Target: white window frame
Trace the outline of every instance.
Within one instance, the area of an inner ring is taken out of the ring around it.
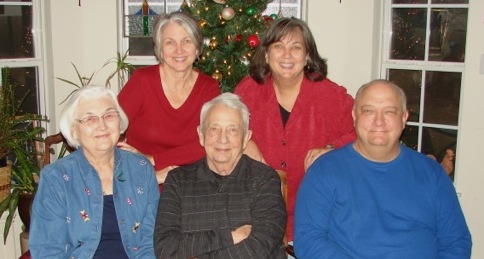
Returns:
[[[41,0],[32,0],[29,2],[24,2],[10,1],[0,2],[1,5],[10,6],[32,6],[32,34],[34,45],[34,49],[35,57],[29,58],[7,59],[0,59],[0,68],[8,67],[10,68],[33,67],[37,67],[37,96],[39,109],[39,113],[45,115],[47,111],[47,105],[45,73],[45,61],[43,55],[44,48],[43,46],[44,42],[42,24],[43,8],[42,10]]]
[[[120,51],[120,53],[125,53],[129,48],[129,38],[124,36],[124,17],[125,11],[123,8],[125,7],[124,3],[126,0],[118,1],[117,0],[118,10],[118,48]],[[273,0],[273,2],[269,3],[268,6],[276,7],[277,8],[286,6],[298,8],[297,13],[299,14],[299,18],[304,19],[307,13],[305,9],[307,5],[306,4],[308,0],[296,0],[300,3],[296,4],[290,3],[284,3],[284,0]],[[153,65],[158,63],[154,54],[151,56],[128,56],[126,61],[136,66],[139,65]],[[183,0],[179,0],[180,4],[184,1]],[[141,4],[142,1],[143,0],[139,0]]]
[[[388,78],[388,69],[395,69],[414,70],[422,72],[422,84],[420,96],[420,110],[418,122],[407,122],[407,125],[418,127],[418,151],[421,151],[422,143],[423,127],[427,127],[441,129],[454,130],[458,132],[456,145],[459,150],[459,135],[462,131],[461,130],[462,109],[463,99],[465,71],[465,62],[450,62],[428,61],[430,32],[431,8],[465,8],[469,9],[469,4],[417,4],[400,4],[396,5],[391,3],[393,1],[389,0],[383,2],[383,26],[381,55],[380,72],[380,78]],[[457,72],[462,74],[461,81],[460,107],[458,117],[457,126],[452,125],[425,123],[423,120],[424,99],[426,76],[426,71],[439,72]],[[427,8],[426,40],[425,53],[424,61],[410,60],[394,60],[390,59],[390,54],[392,30],[392,8],[395,6],[406,8]]]

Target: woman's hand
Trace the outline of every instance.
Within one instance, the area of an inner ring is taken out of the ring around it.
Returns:
[[[125,142],[118,142],[117,145],[119,149],[120,147],[120,149],[134,153],[139,153],[140,155],[140,152],[135,148]]]
[[[149,155],[143,154],[140,152],[135,148],[125,142],[118,142],[117,145],[120,149],[134,153],[141,154],[145,156],[151,163],[154,167],[155,164],[154,159],[152,155]]]
[[[322,155],[334,149],[334,146],[331,144],[328,145],[322,148],[310,149],[307,154],[304,161],[304,165],[305,171],[311,166],[314,161]]]
[[[180,166],[172,165],[174,166],[168,166],[160,170],[155,171],[156,177],[158,184],[163,184],[167,176],[168,172]]]
[[[250,140],[247,144],[246,149],[245,147],[244,153],[253,159],[263,163],[266,164],[267,164],[256,144],[254,141]]]

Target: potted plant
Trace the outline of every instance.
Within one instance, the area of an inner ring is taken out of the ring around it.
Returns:
[[[5,242],[16,211],[19,204],[20,197],[26,195],[32,198],[37,188],[35,178],[38,177],[40,170],[38,165],[37,154],[35,144],[44,140],[41,136],[45,129],[41,126],[41,121],[47,121],[47,119],[41,115],[22,112],[21,107],[28,93],[25,93],[20,99],[16,96],[15,91],[18,86],[9,80],[9,69],[5,67],[2,71],[2,81],[0,87],[0,160],[6,161],[9,157],[13,161],[11,170],[12,182],[10,193],[4,200],[0,202],[0,218],[4,212],[8,211],[3,236]]]

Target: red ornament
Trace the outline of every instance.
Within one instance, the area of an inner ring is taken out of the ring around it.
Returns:
[[[239,34],[235,37],[235,41],[238,42],[240,42],[242,40],[242,36],[243,35]]]
[[[258,36],[253,34],[254,35],[249,35],[247,38],[247,42],[251,48],[253,48],[257,47],[259,43],[259,39]]]
[[[271,22],[275,20],[270,16],[266,15],[263,16],[265,26],[268,27]]]

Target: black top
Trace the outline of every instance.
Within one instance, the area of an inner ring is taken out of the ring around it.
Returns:
[[[117,223],[117,218],[113,199],[113,195],[104,195],[103,219],[102,226],[101,240],[93,258],[94,259],[110,259],[108,258],[117,259],[129,259],[124,249],[122,242],[118,224]]]
[[[281,115],[283,126],[285,127],[286,124],[288,120],[291,113],[285,109],[279,104],[279,107]]]

